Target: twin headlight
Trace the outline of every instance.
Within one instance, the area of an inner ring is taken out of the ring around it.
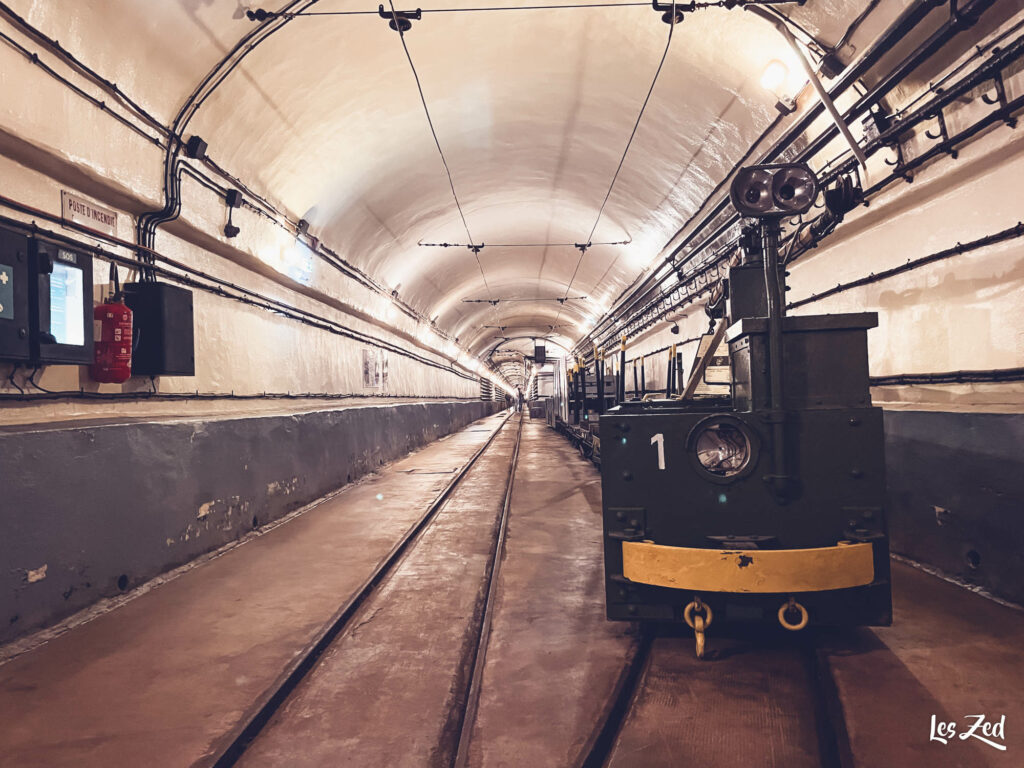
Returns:
[[[815,175],[805,163],[750,166],[741,169],[730,186],[730,198],[737,211],[743,216],[753,218],[770,218],[803,214],[813,205],[818,193],[818,182]]]

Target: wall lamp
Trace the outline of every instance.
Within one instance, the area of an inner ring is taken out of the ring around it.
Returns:
[[[830,96],[824,87],[800,46],[783,20],[756,5],[745,5],[744,9],[753,13],[772,24],[784,37],[803,67],[808,78],[818,95],[823,105],[838,129],[848,144],[861,167],[867,171],[867,158],[863,151],[854,138],[848,127],[835,106]]]
[[[781,61],[774,59],[767,64],[761,78],[760,83],[763,88],[777,97],[776,108],[781,114],[792,114],[796,109],[796,104],[793,98],[783,94],[782,88],[789,75],[789,68]]]

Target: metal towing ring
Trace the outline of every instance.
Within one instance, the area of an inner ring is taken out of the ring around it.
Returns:
[[[782,627],[791,631],[798,631],[804,629],[807,625],[809,621],[809,615],[807,609],[795,600],[791,598],[781,606],[778,612],[778,619]],[[797,623],[791,624],[786,618],[786,613],[792,609],[798,611],[800,615],[800,619]]]
[[[702,602],[699,597],[695,597],[693,601],[684,608],[684,620],[695,632],[695,648],[697,658],[701,659],[705,658],[705,631],[712,621],[713,613],[710,607]]]
[[[706,614],[703,624],[702,630],[707,628],[712,623],[713,617],[713,612],[709,605],[694,600],[685,607],[684,612],[684,619],[688,626],[693,629],[698,629],[695,625],[693,615],[695,610],[703,610]]]

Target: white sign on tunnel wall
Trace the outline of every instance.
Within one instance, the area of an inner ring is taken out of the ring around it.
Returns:
[[[363,348],[362,353],[362,363],[363,387],[377,389],[386,390],[388,385],[388,355],[387,351],[380,349]]]
[[[117,236],[117,213],[94,204],[63,189],[61,193],[62,213],[62,219],[67,222],[71,222],[102,232]]]

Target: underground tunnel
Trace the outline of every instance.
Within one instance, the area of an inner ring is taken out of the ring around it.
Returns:
[[[1024,248],[1020,180],[1024,171],[1024,4],[1018,0],[719,0],[709,2],[357,3],[352,0],[80,0],[0,1],[0,766],[454,766],[995,766],[1021,762],[1024,572]]]

